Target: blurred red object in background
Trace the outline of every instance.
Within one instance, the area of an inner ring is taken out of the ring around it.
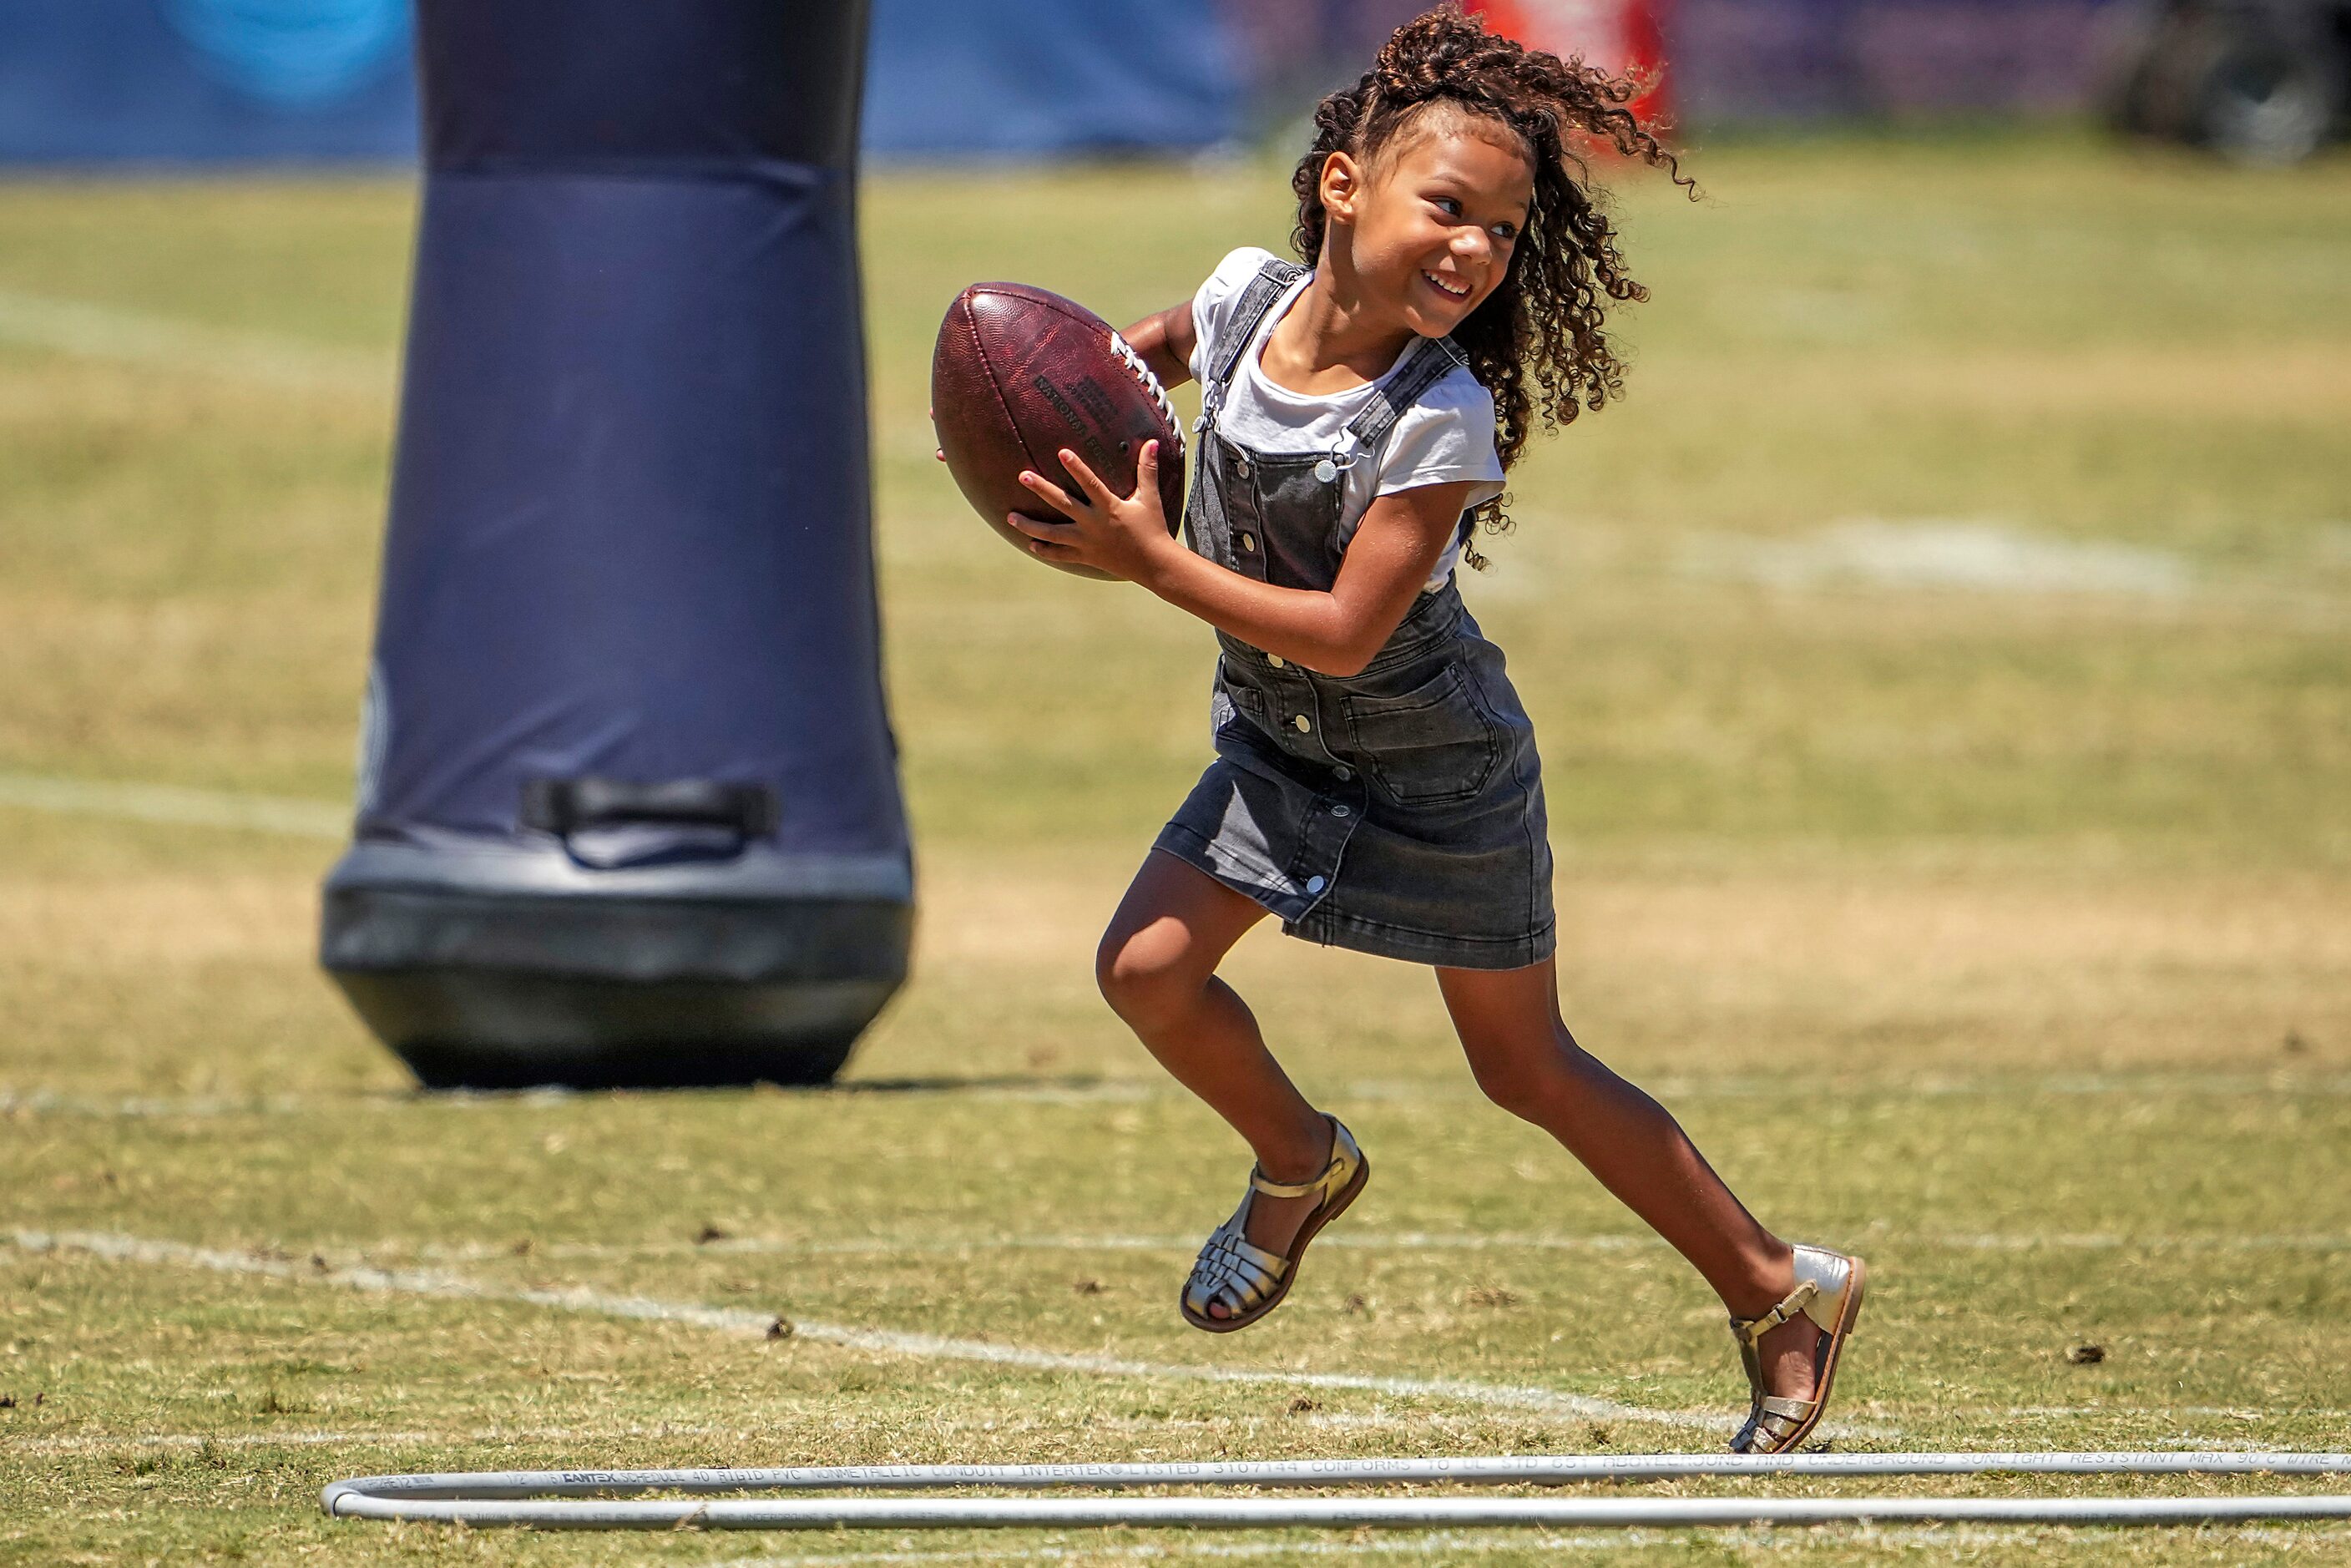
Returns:
[[[1615,74],[1636,74],[1650,84],[1631,106],[1645,126],[1667,118],[1669,110],[1664,77],[1663,14],[1671,0],[1465,0],[1465,10],[1484,16],[1490,29],[1531,47],[1567,57],[1579,56],[1587,63]]]

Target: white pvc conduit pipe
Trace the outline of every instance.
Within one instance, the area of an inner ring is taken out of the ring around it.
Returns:
[[[709,1494],[852,1489],[902,1490],[970,1487],[1114,1489],[1169,1486],[1337,1487],[1383,1484],[1628,1482],[1746,1476],[2170,1475],[2325,1475],[2351,1473],[2351,1454],[2230,1452],[1960,1452],[1448,1458],[487,1472],[378,1476],[338,1481],[324,1490],[321,1505],[329,1516],[561,1529],[883,1529],[1098,1526],[1270,1527],[1697,1526],[1885,1521],[2142,1525],[2351,1519],[2351,1495],[2029,1499],[1845,1497],[1823,1499],[1428,1497],[1266,1499],[1191,1495],[1134,1498],[753,1499]],[[623,1500],[653,1492],[686,1494],[655,1500]]]

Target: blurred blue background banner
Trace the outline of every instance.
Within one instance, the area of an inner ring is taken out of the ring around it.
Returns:
[[[881,155],[986,155],[1203,149],[1235,138],[1247,74],[1210,0],[873,0],[864,125],[864,148]]]
[[[202,162],[320,159],[402,160],[414,153],[416,120],[408,0],[0,0],[0,160],[41,162]]]
[[[416,119],[408,0],[0,0],[0,162],[192,163],[293,160],[408,160],[416,151]],[[890,156],[986,156],[1206,148],[1235,137],[1247,74],[1210,0],[875,0],[864,114],[867,150]]]

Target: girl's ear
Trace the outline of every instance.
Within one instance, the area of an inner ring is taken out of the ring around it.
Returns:
[[[1325,160],[1319,181],[1320,196],[1326,213],[1332,221],[1353,224],[1364,193],[1362,172],[1356,161],[1345,152],[1332,152]]]

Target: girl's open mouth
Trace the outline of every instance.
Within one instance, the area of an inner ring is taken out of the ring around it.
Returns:
[[[1469,297],[1470,289],[1466,283],[1458,287],[1452,286],[1438,275],[1423,268],[1420,275],[1437,290],[1449,299],[1457,301],[1465,300]]]

